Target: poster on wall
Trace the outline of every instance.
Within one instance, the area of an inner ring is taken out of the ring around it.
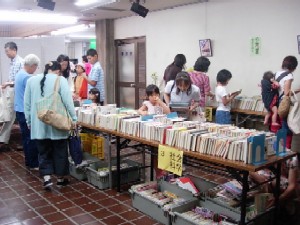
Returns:
[[[251,38],[251,54],[254,55],[260,55],[261,53],[261,38],[259,37],[255,37]]]
[[[297,38],[298,50],[299,55],[300,53],[300,35],[298,35]]]
[[[200,50],[201,56],[209,57],[213,56],[212,55],[211,40],[209,39],[202,39],[204,40],[199,40]]]

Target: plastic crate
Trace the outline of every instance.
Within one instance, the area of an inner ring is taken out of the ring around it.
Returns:
[[[83,152],[83,163],[79,165],[75,166],[75,162],[74,164],[73,160],[69,160],[69,167],[70,175],[74,177],[79,180],[85,180],[87,179],[86,168],[92,164],[100,161],[98,158],[93,156],[86,152]]]
[[[170,224],[171,220],[169,213],[169,212],[173,210],[171,208],[170,211],[166,211],[160,206],[156,204],[152,201],[139,194],[139,192],[134,192],[133,187],[128,191],[130,191],[132,200],[132,206],[145,214],[146,214],[159,222],[163,224],[168,225]],[[164,191],[168,191],[175,194],[179,197],[186,199],[186,201],[188,201],[192,202],[196,200],[192,193],[186,190],[184,190],[175,184],[171,184],[167,182],[163,181],[159,181],[161,182],[158,182],[158,190],[162,192]]]
[[[108,162],[103,161],[99,161],[99,162],[94,163],[89,166],[86,171],[88,180],[88,182],[97,187],[100,189],[105,189],[109,188],[109,174],[107,171],[106,175],[100,174],[99,169],[108,167]],[[127,163],[129,167],[127,168],[121,168],[121,175],[120,173],[121,179],[120,178],[121,184],[131,183],[129,182],[138,181],[140,178],[140,172],[139,168],[141,167],[141,164],[137,162],[127,159],[121,161],[121,163]],[[116,186],[117,181],[116,176],[117,178],[117,171],[113,169],[112,174],[113,178],[112,179],[112,186]],[[112,160],[112,166],[116,166],[116,160]]]

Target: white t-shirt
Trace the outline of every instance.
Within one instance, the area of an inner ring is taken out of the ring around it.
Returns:
[[[282,94],[284,90],[284,85],[285,81],[289,80],[293,80],[294,78],[293,79],[293,75],[294,74],[290,73],[288,74],[280,80],[279,84],[280,86],[278,90],[279,94],[279,96],[282,95]],[[275,78],[276,79],[283,73],[287,71],[278,71],[277,73],[276,71]]]
[[[178,95],[176,94],[177,88],[176,83],[174,86],[171,93],[171,89],[175,81],[173,80],[171,80],[166,84],[164,92],[167,94],[170,94],[170,103],[189,103],[189,106],[191,103],[193,99],[195,102],[199,102],[200,100],[200,89],[196,86],[192,84],[191,87],[191,92],[188,96],[187,93],[188,92],[179,92]]]
[[[227,91],[226,90],[225,86],[220,86],[218,85],[215,89],[215,94],[216,100],[218,104],[217,110],[228,111],[230,111],[230,105],[228,104],[225,106],[222,101],[222,99],[223,97],[228,95]]]

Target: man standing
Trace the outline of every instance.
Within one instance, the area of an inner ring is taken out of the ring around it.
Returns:
[[[104,103],[105,97],[104,78],[104,73],[102,68],[98,60],[98,55],[96,50],[94,49],[89,49],[87,52],[87,58],[90,64],[92,64],[92,68],[88,77],[85,74],[84,79],[86,79],[88,83],[88,92],[93,88],[97,88],[100,92],[100,104],[103,105]]]
[[[33,54],[28,54],[24,59],[24,69],[20,70],[17,74],[15,80],[15,92],[14,105],[14,109],[16,113],[16,117],[19,124],[22,135],[22,141],[23,149],[25,157],[25,164],[29,169],[36,170],[38,169],[38,152],[35,141],[31,139],[30,135],[30,131],[27,125],[24,112],[24,97],[25,89],[27,81],[36,70],[39,64],[40,60],[37,56]]]
[[[11,116],[11,120],[3,125],[3,127],[0,134],[0,143],[2,144],[0,148],[0,151],[5,151],[10,150],[10,148],[8,144],[10,137],[12,126],[15,120],[14,102],[14,83],[16,75],[23,67],[23,59],[19,56],[17,54],[17,47],[16,43],[12,42],[7,42],[5,45],[5,52],[7,56],[11,59],[10,66],[9,74],[9,78],[8,82],[7,82],[2,85],[3,90],[4,88],[8,98],[7,104],[10,111]]]

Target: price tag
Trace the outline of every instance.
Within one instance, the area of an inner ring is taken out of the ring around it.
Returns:
[[[167,146],[161,145],[160,145],[159,144],[158,153],[158,168],[161,169],[166,170],[180,176],[182,175],[183,154],[183,151]]]

